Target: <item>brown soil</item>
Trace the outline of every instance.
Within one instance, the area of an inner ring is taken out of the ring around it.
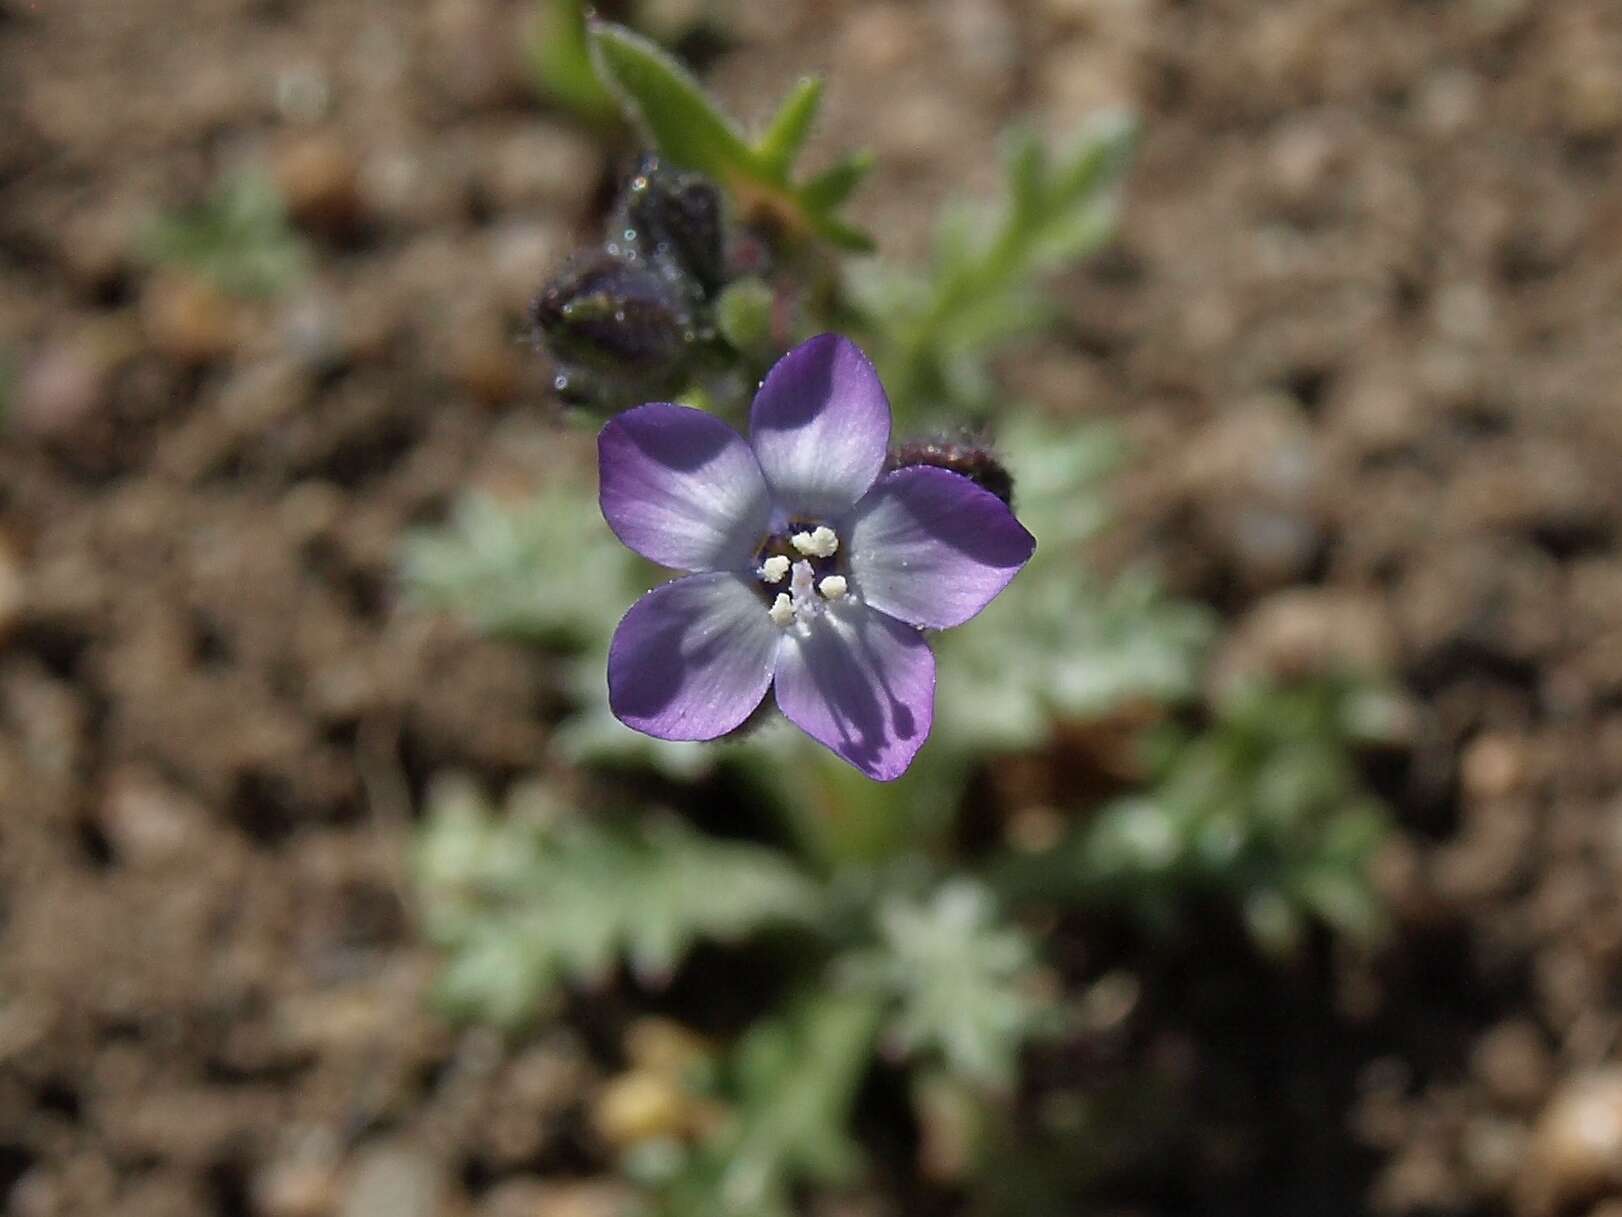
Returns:
[[[613,1007],[516,1045],[436,1023],[421,1004],[431,965],[401,895],[405,833],[427,775],[456,766],[498,783],[534,765],[556,697],[544,659],[408,612],[390,582],[396,538],[467,485],[525,486],[580,442],[553,429],[543,372],[512,339],[527,294],[591,225],[610,168],[589,138],[528,101],[510,32],[523,6],[500,1],[0,0],[0,341],[21,359],[21,396],[0,446],[0,1185],[19,1217],[374,1213],[602,1211],[607,1159],[582,1116],[614,1049],[593,1029],[623,1018]],[[801,3],[740,7],[712,79],[745,117],[758,117],[797,71],[832,74],[826,145],[871,144],[882,165],[858,209],[891,251],[916,256],[940,198],[995,185],[994,134],[1016,113],[1058,132],[1100,103],[1133,105],[1147,123],[1120,246],[1065,284],[1066,333],[1007,366],[1011,382],[1050,410],[1122,418],[1139,443],[1111,553],[1156,555],[1179,591],[1215,602],[1232,621],[1225,663],[1279,662],[1300,641],[1388,658],[1414,698],[1411,746],[1372,773],[1404,826],[1380,873],[1398,920],[1393,944],[1370,960],[1323,948],[1296,970],[1267,966],[1224,940],[1128,959],[1143,995],[1127,1031],[1043,1067],[1079,1086],[1150,1072],[1164,1084],[1180,1130],[1147,1160],[1124,1146],[1106,1192],[1125,1214],[1609,1213],[1622,1193],[1622,1084],[1612,1072],[1622,1007],[1622,9],[1607,0],[1064,0]],[[240,306],[132,261],[138,226],[242,164],[271,164],[321,255],[312,283],[275,304]]]

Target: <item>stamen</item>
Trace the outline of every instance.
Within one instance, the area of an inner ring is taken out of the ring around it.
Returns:
[[[836,533],[827,525],[820,525],[808,533],[803,531],[791,536],[790,542],[797,552],[808,557],[829,558],[838,550],[839,542]]]
[[[761,579],[770,584],[780,583],[787,575],[791,564],[788,557],[781,555],[774,555],[765,559],[758,572]]]
[[[817,598],[814,573],[810,563],[800,559],[793,564],[791,578],[792,607],[795,618],[802,628],[808,625],[821,611],[821,603]]]
[[[792,623],[795,616],[794,609],[790,596],[786,593],[778,593],[773,603],[768,609],[768,613],[773,623],[781,627],[785,627]]]
[[[830,575],[823,578],[818,585],[818,589],[824,598],[831,601],[844,597],[848,591],[848,584],[845,577],[838,575]]]

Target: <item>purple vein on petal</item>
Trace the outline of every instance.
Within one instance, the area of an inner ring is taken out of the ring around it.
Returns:
[[[822,518],[845,511],[867,491],[882,470],[890,436],[890,406],[875,369],[857,346],[839,335],[825,334],[807,341],[783,357],[769,372],[751,407],[750,439],[777,504],[793,517]]]
[[[731,427],[703,411],[667,403],[654,403],[631,409],[611,420],[599,435],[600,504],[607,523],[628,547],[655,562],[681,570],[739,569],[747,564],[770,519],[770,502],[767,488],[751,449]]]
[[[853,581],[867,603],[912,625],[947,629],[969,620],[997,596],[1034,552],[1035,540],[1000,499],[960,474],[933,467],[911,466],[888,473],[859,504],[842,527]]]
[[[685,576],[647,593],[623,617],[611,642],[607,664],[611,710],[627,725],[658,738],[673,740],[706,740],[720,737],[740,725],[763,699],[772,680],[783,632],[772,623],[748,577],[717,572]]]
[[[774,697],[785,716],[833,752],[872,778],[886,782],[902,775],[926,739],[932,724],[935,675],[934,654],[917,631],[883,614],[855,603],[826,611],[811,630],[787,637],[779,658]]]

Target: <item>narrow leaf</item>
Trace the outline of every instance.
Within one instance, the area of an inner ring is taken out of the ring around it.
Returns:
[[[819,213],[829,212],[844,203],[873,167],[874,159],[870,153],[860,152],[848,156],[809,180],[800,190],[800,198],[809,210]]]
[[[851,253],[870,253],[877,247],[873,239],[867,232],[848,224],[823,216],[814,216],[813,221],[818,234],[835,246]]]
[[[1114,185],[1128,167],[1139,127],[1129,114],[1109,114],[1092,124],[1082,137],[1080,144],[1066,159],[1066,165],[1055,184],[1055,192],[1059,198],[1076,201]]]
[[[755,150],[761,173],[780,182],[786,182],[788,173],[808,137],[820,108],[824,82],[820,77],[808,76],[801,79],[783,102]]]
[[[677,61],[647,39],[618,26],[601,22],[591,29],[591,40],[604,78],[619,88],[628,107],[648,130],[661,153],[678,166],[708,174],[724,182],[753,168],[754,156],[735,127],[712,103],[694,78]]]
[[[1045,185],[1047,175],[1046,150],[1040,138],[1031,129],[1021,129],[1014,134],[1009,144],[1007,169],[1012,213],[1010,222],[1017,228],[1023,228],[1039,222],[1046,204]]]
[[[526,807],[510,807],[504,817],[455,785],[441,783],[431,795],[429,815],[417,845],[415,869],[426,935],[447,952],[441,994],[454,1010],[510,1025],[532,1018],[564,981],[595,982],[624,960],[646,983],[661,983],[699,940],[733,941],[765,928],[813,921],[820,906],[820,890],[784,856],[761,847],[712,838],[677,820],[656,820],[618,827],[547,808],[545,817]]]
[[[586,7],[583,0],[538,0],[535,25],[529,47],[529,59],[538,84],[543,92],[593,124],[618,120],[618,101],[601,81],[592,58],[586,23]]]
[[[1069,265],[1097,251],[1113,237],[1118,219],[1117,209],[1109,197],[1099,197],[1054,219],[1031,243],[1029,257],[1032,268],[1045,269]]]

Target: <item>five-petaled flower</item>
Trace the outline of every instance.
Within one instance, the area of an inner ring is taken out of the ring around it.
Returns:
[[[872,779],[893,780],[907,769],[932,725],[936,661],[920,630],[958,626],[984,609],[1030,557],[1036,542],[1002,500],[955,471],[922,465],[885,470],[891,427],[890,405],[873,366],[850,340],[827,333],[797,347],[773,366],[752,403],[749,441],[701,410],[665,403],[644,404],[610,420],[599,436],[600,501],[605,520],[628,547],[659,564],[691,573],[650,591],[629,610],[616,629],[608,657],[609,703],[620,721],[651,736],[672,740],[709,740],[736,730],[756,710],[770,687],[784,716]]]

